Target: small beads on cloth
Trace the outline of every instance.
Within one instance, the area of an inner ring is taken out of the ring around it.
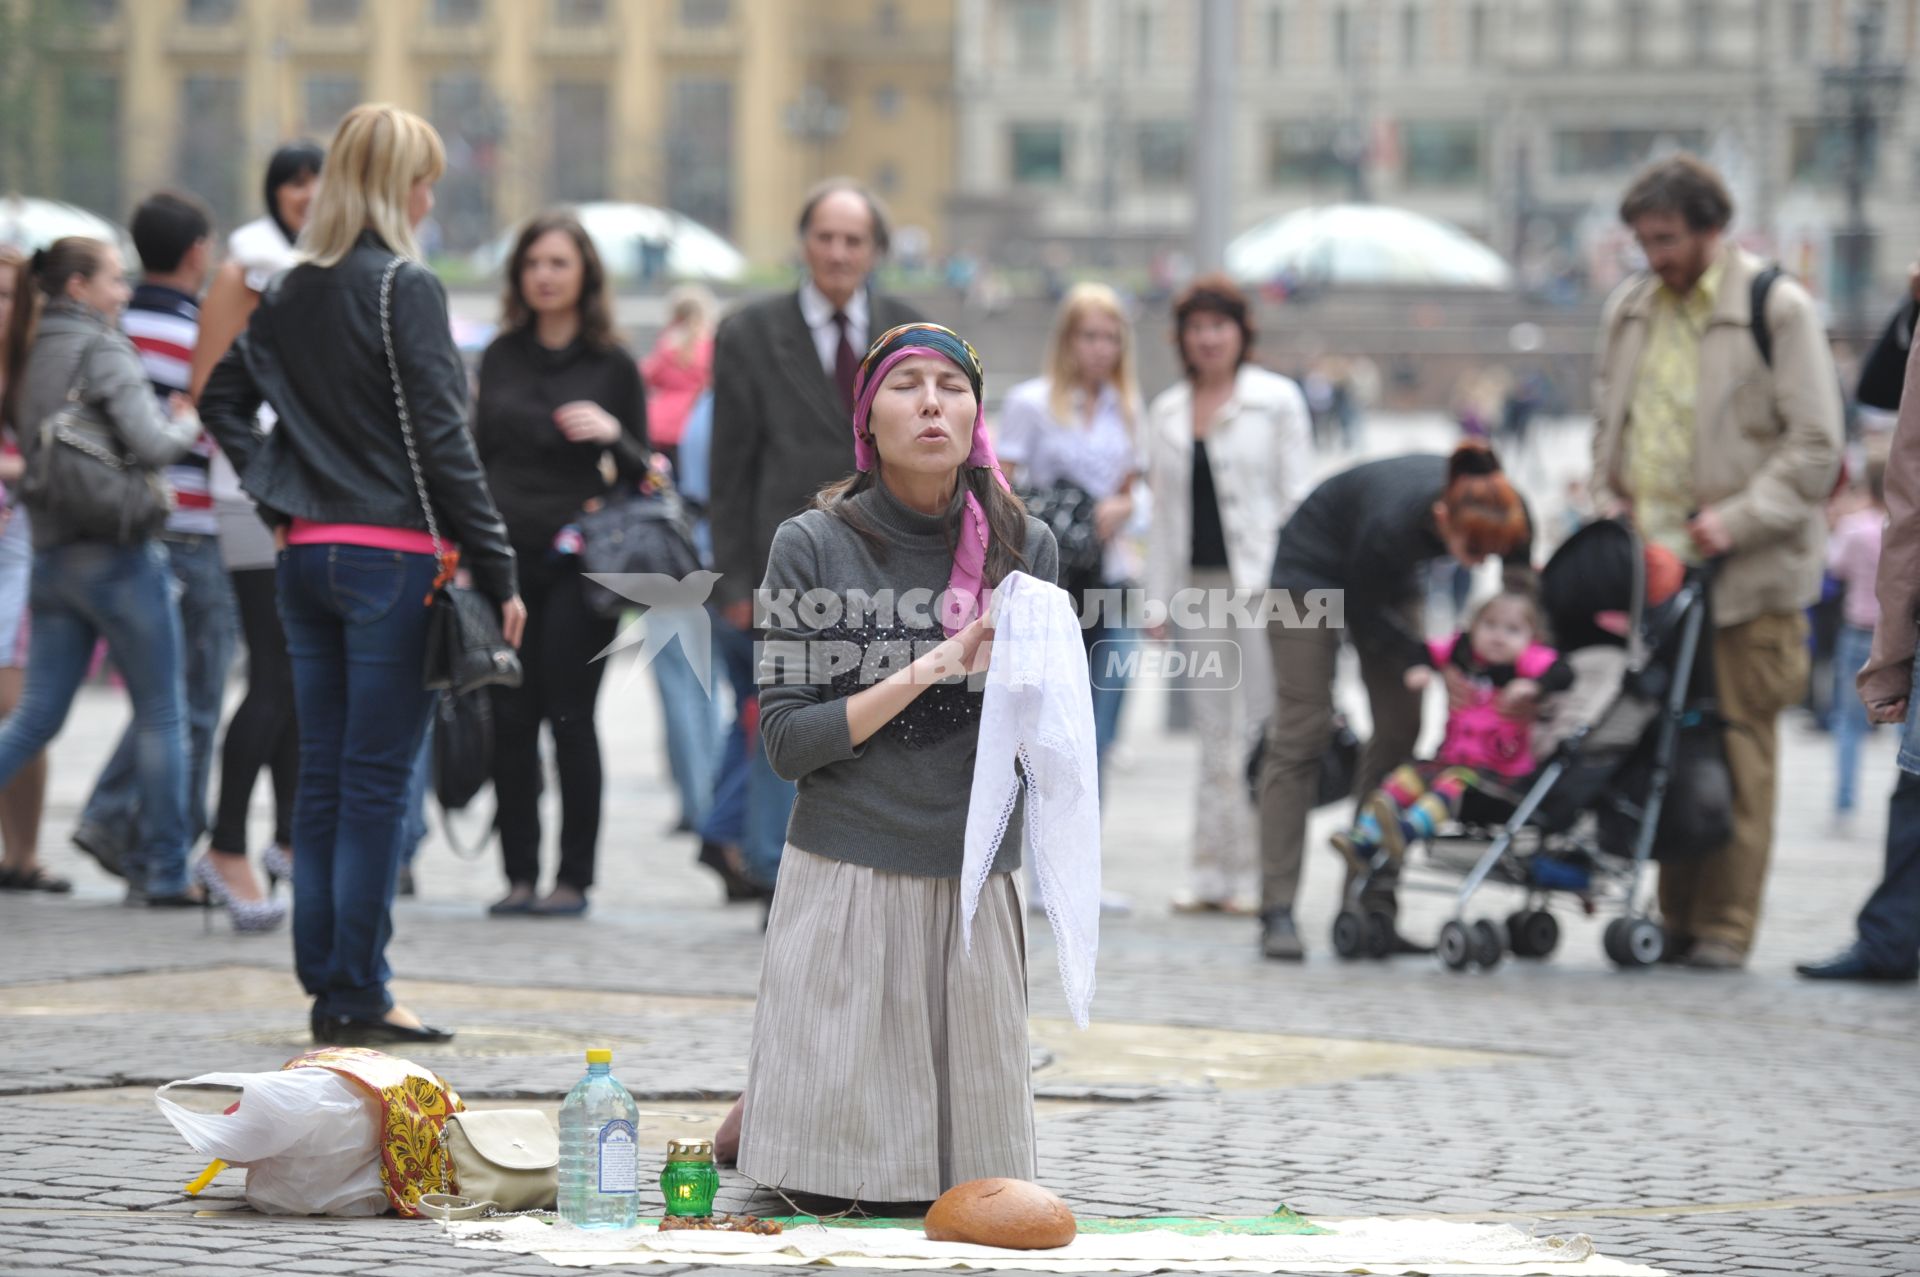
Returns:
[[[913,627],[898,625],[836,626],[818,635],[824,640],[855,645],[863,655],[858,665],[842,669],[833,676],[830,686],[834,697],[848,697],[885,678],[946,637],[940,626]],[[880,730],[907,749],[927,748],[945,741],[962,732],[978,728],[984,693],[958,681],[930,686]]]

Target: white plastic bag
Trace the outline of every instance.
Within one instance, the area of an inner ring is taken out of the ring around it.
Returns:
[[[159,1108],[192,1147],[202,1155],[247,1168],[246,1201],[262,1213],[282,1215],[376,1216],[390,1207],[382,1182],[379,1151],[379,1111],[375,1100],[346,1079],[324,1068],[307,1067],[268,1073],[213,1073],[161,1087],[155,1094]],[[244,1093],[237,1109],[229,1115],[192,1112],[166,1097],[166,1092],[176,1086],[238,1087]]]

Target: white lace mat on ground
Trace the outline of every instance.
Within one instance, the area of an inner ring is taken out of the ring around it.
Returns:
[[[1009,1269],[1069,1273],[1223,1272],[1406,1275],[1540,1277],[1663,1277],[1659,1269],[1601,1258],[1586,1237],[1534,1237],[1512,1226],[1420,1220],[1365,1220],[1323,1224],[1330,1232],[1312,1236],[1184,1235],[1173,1231],[1081,1236],[1067,1247],[1048,1251],[1016,1251],[927,1240],[920,1232],[906,1229],[833,1229],[809,1224],[774,1238],[689,1230],[661,1234],[649,1225],[621,1232],[590,1232],[523,1217],[447,1225],[459,1247],[537,1255],[558,1266],[689,1264],[776,1267],[814,1264],[854,1268],[915,1269]]]

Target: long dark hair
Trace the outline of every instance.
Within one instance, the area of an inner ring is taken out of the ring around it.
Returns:
[[[578,307],[582,340],[595,349],[607,349],[617,344],[608,294],[605,270],[592,240],[575,214],[566,210],[552,210],[533,217],[519,235],[509,256],[502,302],[503,327],[512,331],[527,329],[535,318],[524,294],[521,278],[527,256],[534,243],[549,232],[562,232],[572,240],[582,259],[582,279]]]
[[[961,487],[956,489],[954,504],[948,511],[947,531],[950,548],[955,544],[963,491],[971,491],[980,502],[988,521],[990,539],[983,572],[983,585],[990,591],[1012,572],[1025,569],[1026,509],[1020,498],[1001,486],[993,470],[983,467],[962,466]],[[816,496],[812,506],[840,519],[883,555],[888,545],[882,533],[854,506],[852,499],[876,486],[881,469],[877,466],[823,487]]]
[[[326,152],[317,142],[301,139],[281,146],[274,151],[266,168],[263,191],[266,211],[290,245],[297,239],[297,233],[284,220],[279,209],[277,197],[280,188],[308,176],[321,174]]]
[[[91,277],[103,267],[108,246],[97,239],[72,236],[60,239],[16,264],[14,297],[4,347],[5,395],[0,402],[0,420],[21,428],[14,414],[28,356],[37,334],[38,323],[47,300],[63,295],[72,277]]]

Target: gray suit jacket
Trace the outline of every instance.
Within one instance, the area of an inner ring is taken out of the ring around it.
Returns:
[[[709,516],[715,569],[722,574],[713,597],[721,605],[749,598],[764,577],[774,533],[782,522],[806,509],[821,488],[850,474],[855,469],[851,423],[832,379],[823,369],[812,335],[803,318],[797,290],[751,303],[729,316],[718,328],[713,366],[714,389]],[[869,338],[924,317],[897,299],[869,293]]]

